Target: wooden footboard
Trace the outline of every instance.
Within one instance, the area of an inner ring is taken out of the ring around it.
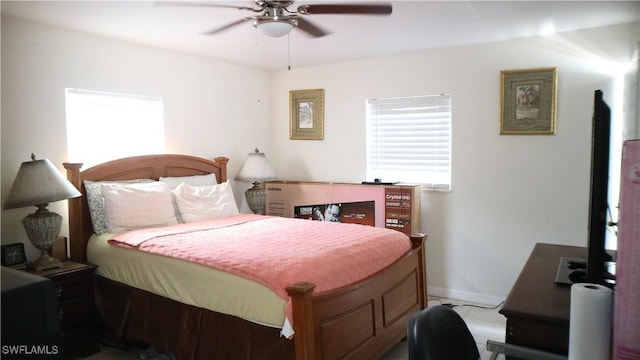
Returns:
[[[357,284],[324,294],[313,294],[315,285],[308,283],[299,283],[286,288],[293,301],[293,319],[296,359],[341,359],[345,358],[374,359],[381,357],[406,336],[406,324],[410,315],[426,307],[425,287],[424,258],[423,246],[426,237],[423,233],[412,236],[413,250],[407,255],[386,269]]]

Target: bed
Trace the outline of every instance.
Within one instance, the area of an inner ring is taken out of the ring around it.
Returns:
[[[406,336],[406,323],[411,314],[424,308],[426,304],[426,279],[424,261],[424,233],[411,236],[408,250],[387,266],[366,277],[329,291],[316,291],[316,284],[309,282],[297,282],[286,285],[286,293],[290,297],[291,325],[295,334],[289,338],[282,336],[283,329],[192,304],[118,281],[97,273],[95,298],[101,324],[111,340],[141,342],[175,354],[177,359],[336,359],[342,358],[373,359],[381,357]],[[116,181],[138,179],[158,180],[162,177],[179,177],[214,174],[218,183],[226,182],[228,158],[220,157],[211,160],[185,155],[168,154],[131,157],[108,162],[83,170],[81,163],[64,163],[68,179],[85,195],[87,191],[85,181]],[[69,199],[69,252],[71,260],[88,262],[87,253],[95,236],[86,196]]]

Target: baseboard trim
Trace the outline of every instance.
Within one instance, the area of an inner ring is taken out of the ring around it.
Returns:
[[[506,298],[499,297],[478,293],[467,292],[463,291],[445,288],[427,286],[428,297],[436,297],[459,301],[467,303],[472,303],[477,305],[496,306],[500,305]]]

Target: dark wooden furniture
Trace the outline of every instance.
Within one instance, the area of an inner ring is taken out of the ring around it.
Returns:
[[[99,351],[99,347],[95,322],[94,282],[93,280],[95,267],[81,263],[65,260],[63,268],[52,269],[31,273],[50,279],[55,284],[58,303],[58,315],[60,323],[60,329],[62,353],[65,357],[86,357]]]
[[[506,331],[506,343],[567,355],[568,351],[570,302],[570,285],[555,284],[555,279],[560,257],[586,258],[586,248],[579,247],[538,243],[534,248],[528,260],[505,301],[504,305],[499,312],[507,318]]]
[[[292,299],[294,339],[290,341],[279,336],[279,330],[234,317],[187,305],[97,276],[96,302],[102,323],[115,335],[125,340],[133,340],[150,344],[163,350],[175,353],[178,359],[302,359],[306,360],[343,358],[366,359],[380,358],[406,336],[406,324],[410,315],[426,306],[424,251],[425,234],[417,234],[411,237],[413,246],[404,256],[386,268],[371,276],[351,285],[330,292],[314,293],[315,284],[307,283],[292,284],[286,289]],[[213,161],[185,155],[150,155],[115,160],[80,171],[82,164],[64,163],[68,179],[84,194],[83,180],[101,181],[144,178],[157,180],[161,177],[198,175],[215,173],[219,183],[227,180],[226,167],[228,159],[220,156]],[[93,233],[86,196],[69,200],[70,257],[75,260],[86,261],[87,242]]]
[[[60,322],[58,318],[58,307],[55,284],[49,279],[20,270],[1,266],[1,330],[2,360],[33,358],[60,359]],[[34,348],[41,353],[42,357],[34,356]]]

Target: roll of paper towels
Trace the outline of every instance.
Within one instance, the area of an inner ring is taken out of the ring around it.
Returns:
[[[610,360],[613,308],[613,294],[611,289],[598,284],[578,283],[571,286],[569,337],[569,345],[568,360]]]

